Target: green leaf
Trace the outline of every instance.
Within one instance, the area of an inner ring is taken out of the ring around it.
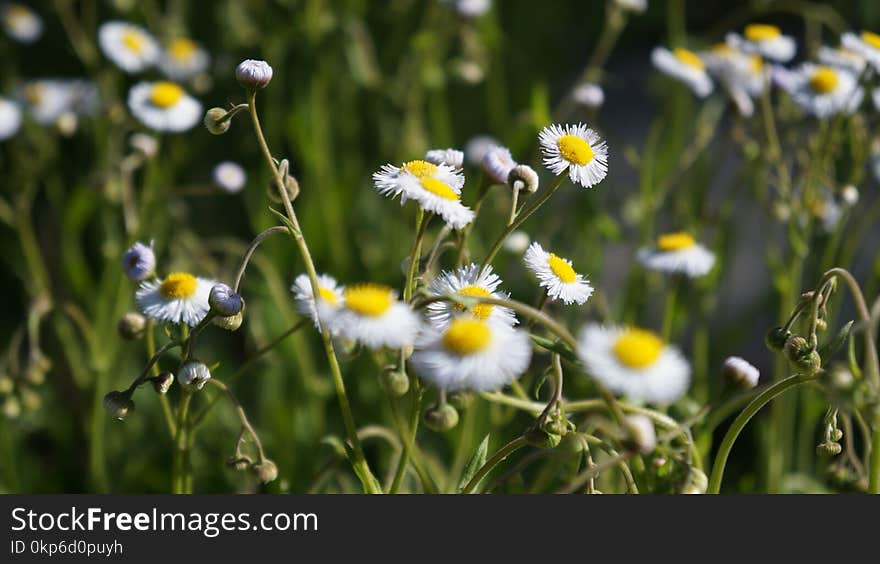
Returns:
[[[488,451],[488,443],[490,435],[488,433],[481,442],[465,467],[458,486],[458,491],[461,491],[468,484],[479,469],[485,464]]]
[[[824,344],[819,350],[819,354],[823,361],[823,366],[828,364],[834,355],[844,343],[850,335],[854,321],[851,321],[842,327],[834,339]]]
[[[270,206],[270,210],[288,229],[292,235],[298,231],[296,228],[287,216],[271,207]]]
[[[564,344],[558,341],[549,339],[535,335],[530,335],[533,342],[539,346],[551,352],[556,352],[566,359],[573,362],[577,362],[578,360],[575,354]]]

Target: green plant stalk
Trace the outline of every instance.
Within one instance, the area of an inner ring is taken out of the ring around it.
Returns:
[[[707,493],[719,493],[724,471],[728,457],[736,440],[749,421],[768,403],[785,392],[816,379],[818,374],[796,374],[777,382],[770,386],[752,400],[734,421],[723,438],[713,464]]]
[[[170,404],[166,394],[158,394],[160,403],[169,432],[172,438],[176,435],[176,426]],[[155,324],[153,320],[147,320],[146,331],[145,337],[148,359],[153,358],[156,352],[154,329]],[[157,376],[160,372],[159,363],[154,363],[151,368],[153,376]]]
[[[519,436],[508,443],[495,452],[492,457],[485,462],[477,471],[469,482],[465,486],[460,493],[465,494],[471,493],[491,470],[511,454],[527,444],[527,439],[523,436]]]
[[[185,476],[186,472],[184,468],[187,448],[187,442],[186,431],[188,414],[192,396],[192,392],[188,389],[184,388],[182,394],[181,401],[178,409],[174,440],[174,448],[172,464],[172,494],[192,493],[186,491],[185,485],[186,481]]]
[[[869,485],[868,492],[874,494],[880,494],[880,412],[875,407],[875,412],[872,423],[873,430],[872,435],[870,456],[869,465]]]
[[[367,462],[359,439],[341,371],[330,333],[323,325],[320,331],[324,349],[329,365],[348,440],[351,444],[351,464],[366,493],[382,493],[381,485],[371,470]],[[263,155],[272,173],[287,216],[293,227],[291,234],[299,250],[312,286],[313,295],[319,295],[319,286],[316,269],[306,242],[302,233],[298,219],[286,194],[285,181],[281,177],[273,159],[261,127],[256,108],[256,92],[251,90],[248,94],[249,112],[254,130]]]

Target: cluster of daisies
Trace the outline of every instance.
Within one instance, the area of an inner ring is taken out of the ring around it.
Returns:
[[[797,44],[793,37],[784,34],[778,26],[761,23],[753,23],[746,26],[741,33],[728,33],[723,42],[702,51],[693,51],[680,46],[673,49],[658,46],[652,53],[652,62],[662,72],[687,84],[698,97],[705,97],[713,93],[715,81],[720,84],[743,116],[751,116],[754,110],[753,100],[764,93],[773,84],[788,94],[805,113],[820,118],[825,118],[842,113],[849,114],[858,110],[864,98],[863,83],[867,81],[869,71],[880,69],[880,35],[869,31],[843,33],[838,47],[823,46],[817,51],[815,60],[804,61],[792,68],[781,65],[793,61],[797,52]],[[875,107],[880,108],[880,87],[871,91]]]

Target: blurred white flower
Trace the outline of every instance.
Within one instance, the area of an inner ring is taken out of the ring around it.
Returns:
[[[8,139],[16,134],[20,127],[22,119],[21,110],[17,103],[5,98],[0,98],[0,141]]]
[[[663,73],[687,84],[697,96],[703,98],[709,95],[713,90],[713,84],[706,70],[705,62],[694,52],[683,48],[676,48],[672,51],[664,47],[656,47],[652,52],[651,58],[655,67]]]
[[[571,94],[573,100],[578,103],[589,108],[598,108],[603,105],[605,98],[603,90],[598,84],[592,83],[583,83],[574,88]]]
[[[749,54],[757,54],[774,61],[781,62],[788,62],[794,57],[797,47],[796,42],[793,37],[783,35],[779,27],[766,24],[755,23],[747,25],[744,29],[742,36],[735,33],[729,33],[726,37],[727,44]]]
[[[216,185],[228,193],[239,193],[244,187],[247,180],[247,175],[243,167],[237,163],[232,161],[223,161],[215,166],[213,173],[213,180]]]
[[[191,39],[184,37],[179,37],[172,40],[166,45],[158,62],[158,66],[166,76],[174,80],[186,80],[206,71],[210,63],[210,57],[205,49]]]
[[[119,21],[110,21],[101,25],[98,30],[98,43],[104,55],[125,72],[133,74],[141,72],[156,64],[160,56],[160,48],[155,39],[145,30],[139,26]]]
[[[25,5],[14,3],[8,3],[0,7],[0,17],[2,17],[2,24],[5,31],[11,38],[21,43],[27,44],[35,42],[42,36],[43,30],[43,23],[40,17],[31,9]]]
[[[637,255],[638,261],[647,269],[668,273],[681,273],[693,278],[703,276],[711,270],[715,262],[714,254],[696,241],[691,235],[681,232],[664,234],[660,236],[653,247],[640,249]]]
[[[128,107],[132,114],[144,125],[156,131],[163,132],[181,132],[190,129],[200,122],[202,118],[202,106],[200,102],[186,93],[182,87],[172,82],[164,81],[138,83],[131,88],[128,95]]]
[[[791,77],[790,92],[794,100],[804,112],[819,118],[826,118],[841,113],[851,114],[857,110],[864,96],[864,91],[858,84],[857,78],[849,71],[829,66],[822,66],[811,63],[803,63],[796,69]]]
[[[360,343],[372,349],[388,348],[397,349],[412,345],[420,328],[419,318],[408,305],[399,301],[394,291],[389,287],[373,284],[360,284],[346,287],[343,293],[343,306],[328,314],[327,329],[343,338]]]

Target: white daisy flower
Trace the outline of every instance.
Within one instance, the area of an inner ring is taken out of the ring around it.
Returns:
[[[726,44],[722,43],[714,46],[709,50],[700,54],[710,74],[720,82],[736,106],[741,115],[748,117],[752,115],[754,111],[753,97],[760,96],[769,83],[769,73],[760,55],[748,55]]]
[[[344,299],[344,287],[340,286],[334,278],[325,274],[318,275],[319,297],[318,303],[314,300],[311,282],[308,275],[304,273],[297,276],[290,288],[293,293],[297,308],[301,313],[310,317],[320,331],[321,322],[327,320],[331,314],[343,305]]]
[[[17,103],[4,98],[0,98],[0,141],[6,140],[16,134],[20,127],[22,119],[21,110]]]
[[[231,161],[223,161],[215,166],[212,176],[215,184],[228,193],[239,193],[244,187],[247,180],[247,176],[245,171],[242,166],[235,162]]]
[[[856,75],[861,74],[865,69],[867,62],[865,58],[856,51],[842,46],[837,48],[825,46],[820,46],[817,52],[817,60],[822,64],[846,70]]]
[[[589,375],[614,392],[636,400],[661,404],[672,403],[687,391],[690,379],[690,365],[675,346],[665,344],[662,339],[650,331],[634,328],[588,324],[581,332],[578,342],[578,355]]]
[[[602,106],[605,99],[604,92],[600,85],[593,83],[583,83],[574,88],[571,94],[573,100],[579,104],[592,109],[598,108]]]
[[[794,71],[794,75],[790,77],[792,82],[790,92],[793,99],[801,108],[805,112],[819,118],[826,118],[839,113],[852,113],[856,111],[861,103],[864,95],[863,89],[858,86],[857,78],[848,71],[828,66],[821,66],[810,63],[804,63]]]
[[[140,82],[131,88],[128,95],[128,107],[132,114],[145,126],[160,132],[181,132],[190,129],[202,120],[202,106],[200,102],[186,93],[182,87],[172,82],[164,81],[156,82]]]
[[[481,162],[482,169],[490,179],[499,184],[505,184],[508,179],[510,171],[519,164],[512,158],[511,152],[506,148],[499,145],[495,145],[487,149]]]
[[[488,150],[495,146],[499,145],[498,141],[490,136],[484,135],[480,135],[472,138],[467,142],[464,148],[465,159],[471,166],[479,166],[482,162],[483,158]]]
[[[523,259],[526,265],[538,278],[540,286],[545,288],[549,297],[555,300],[559,300],[567,305],[574,304],[580,305],[586,302],[593,293],[593,288],[585,277],[574,270],[571,261],[544,250],[539,243],[533,242],[528,248],[524,255]]]
[[[463,166],[464,158],[464,152],[455,149],[450,148],[446,149],[436,149],[427,151],[425,158],[425,161],[437,165],[446,165],[454,168],[455,169],[459,169]]]
[[[655,47],[651,56],[654,66],[663,73],[687,84],[698,97],[704,98],[713,92],[713,84],[706,70],[705,62],[694,52],[683,48],[676,48],[672,51],[663,47]]]
[[[192,327],[202,321],[210,310],[209,299],[210,292],[216,281],[199,277],[183,272],[177,272],[167,275],[162,281],[150,280],[142,282],[135,294],[136,303],[143,314],[148,317],[158,321],[179,324],[184,323]]]
[[[746,53],[760,55],[768,59],[779,62],[788,62],[794,57],[797,47],[793,37],[782,34],[780,28],[772,25],[756,23],[747,25],[744,29],[742,36],[735,33],[730,33],[725,37],[728,44]]]
[[[531,359],[532,349],[528,334],[504,324],[497,324],[464,317],[453,319],[446,329],[428,328],[418,339],[411,360],[412,365],[422,378],[447,391],[467,389],[486,391],[497,390],[510,383],[527,370]]]
[[[387,347],[396,349],[412,345],[420,328],[419,318],[408,305],[397,300],[396,294],[391,287],[373,284],[359,284],[346,287],[343,292],[344,305],[328,316],[327,325],[330,331],[346,339],[358,342],[372,349]]]
[[[104,55],[120,68],[128,73],[136,73],[141,72],[154,65],[160,57],[160,49],[158,43],[146,30],[139,26],[119,21],[111,21],[101,25],[98,30],[98,43]]]
[[[5,32],[16,41],[26,44],[32,43],[38,40],[41,36],[43,32],[43,23],[40,17],[32,10],[28,7],[20,4],[10,3],[2,6],[2,22]]]
[[[875,69],[880,70],[880,34],[875,33],[868,31],[863,31],[859,34],[850,31],[841,35],[841,45],[845,48],[851,50],[859,55],[872,65]]]
[[[53,79],[42,79],[28,82],[24,85],[22,95],[27,104],[30,115],[41,125],[52,125],[66,112],[70,110],[73,99],[73,92],[67,82]]]
[[[703,276],[711,270],[715,261],[714,254],[696,241],[693,237],[686,233],[680,232],[663,234],[658,238],[655,247],[640,249],[637,256],[639,262],[648,269],[669,273],[682,273],[692,278]]]
[[[455,229],[460,229],[473,221],[475,214],[471,209],[463,205],[460,200],[460,190],[435,177],[425,176],[420,178],[408,173],[400,176],[399,185],[402,189],[401,202],[408,198],[416,200],[423,210],[437,214],[451,227]]]
[[[457,194],[459,195],[464,184],[464,175],[447,164],[437,164],[423,160],[415,160],[404,163],[399,167],[389,164],[383,165],[381,169],[372,175],[375,188],[381,195],[392,198],[400,196],[402,205],[408,199],[413,199],[412,195],[406,191],[405,179],[415,179],[430,178],[440,181],[452,189]]]
[[[567,170],[571,182],[589,188],[601,182],[606,176],[608,169],[607,163],[608,151],[606,143],[600,139],[597,133],[583,124],[552,125],[543,129],[539,136],[544,165],[558,176]]]
[[[206,71],[210,63],[210,57],[205,49],[190,38],[180,37],[168,42],[158,62],[159,68],[165,75],[174,80],[185,80]]]
[[[440,296],[455,294],[466,297],[490,297],[500,299],[508,299],[510,294],[497,290],[502,282],[499,276],[493,272],[490,265],[481,270],[480,266],[473,263],[453,271],[443,271],[430,285],[427,292],[431,295]],[[468,311],[460,304],[443,301],[430,303],[427,307],[427,317],[431,324],[441,330],[446,328],[452,319],[465,315],[483,321],[497,322],[508,325],[513,325],[517,323],[514,312],[508,308],[482,303],[478,303]]]

